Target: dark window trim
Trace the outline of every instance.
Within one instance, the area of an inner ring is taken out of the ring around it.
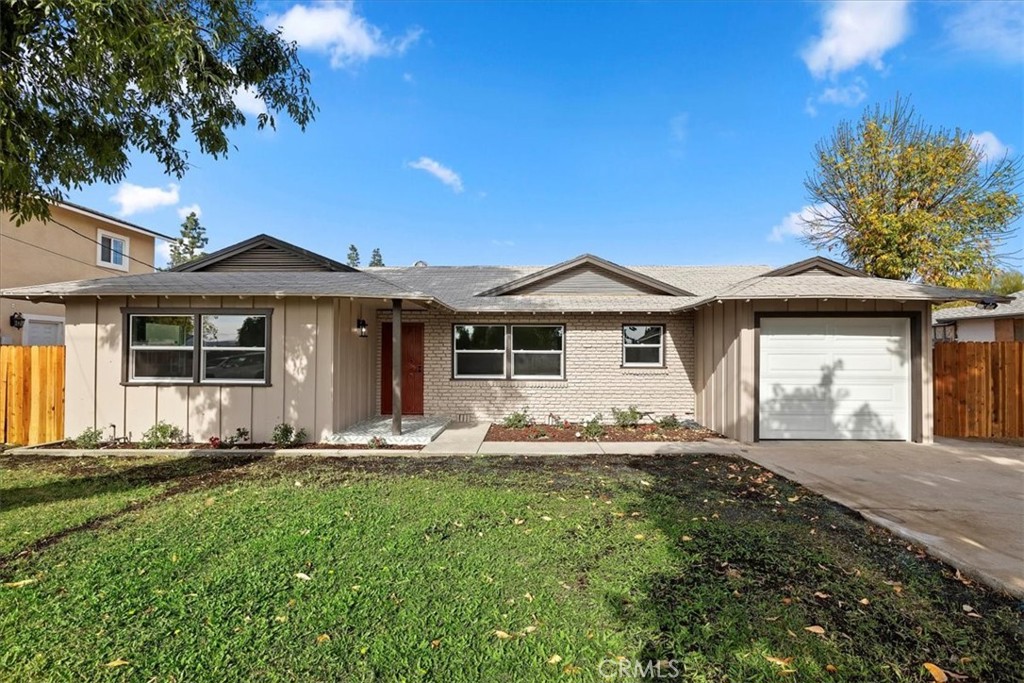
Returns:
[[[909,320],[911,353],[910,380],[911,384],[910,409],[910,427],[909,442],[920,443],[923,439],[921,425],[925,408],[923,404],[923,376],[924,366],[921,349],[924,317],[922,311],[809,312],[811,311],[789,312],[754,312],[754,373],[753,434],[754,442],[760,441],[760,370],[761,320],[767,317],[796,318],[903,318]]]
[[[242,387],[271,387],[271,366],[272,350],[271,346],[273,317],[273,308],[225,308],[211,307],[207,308],[179,307],[158,308],[150,307],[122,307],[122,339],[121,384],[125,386],[164,386]],[[202,345],[201,335],[202,333],[201,320],[202,315],[266,315],[267,323],[265,330],[265,375],[263,380],[226,382],[222,381],[203,381],[200,376]],[[192,348],[193,354],[192,379],[162,381],[149,379],[141,380],[132,380],[129,376],[129,363],[131,335],[131,315],[147,315],[192,316],[196,342]]]
[[[620,368],[625,369],[643,370],[644,369],[663,369],[667,368],[667,338],[668,324],[660,322],[650,322],[638,323],[622,323],[620,331]],[[624,327],[649,327],[651,326],[660,326],[662,330],[661,341],[661,360],[660,364],[631,364],[625,362],[625,356]]]
[[[453,322],[450,327],[451,360],[450,375],[450,380],[455,381],[484,382],[563,382],[568,380],[568,364],[567,359],[566,336],[568,326],[564,323],[475,321],[473,322]],[[562,327],[562,376],[549,378],[541,377],[513,377],[512,326],[557,327]],[[460,326],[488,326],[505,327],[505,373],[503,377],[476,377],[456,376],[455,329]]]

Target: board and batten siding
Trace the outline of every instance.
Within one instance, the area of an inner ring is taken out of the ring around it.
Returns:
[[[866,317],[888,313],[898,314],[918,313],[919,319],[911,318],[912,338],[918,343],[911,370],[911,440],[930,444],[933,436],[932,427],[933,412],[930,325],[930,304],[926,302],[903,302],[883,300],[791,299],[755,301],[725,301],[704,306],[696,311],[695,331],[696,345],[696,419],[713,430],[743,442],[753,442],[756,437],[757,407],[757,350],[755,316],[759,313],[786,314],[807,314],[811,313],[853,315],[864,313]]]
[[[333,298],[215,297],[105,297],[101,299],[75,299],[67,301],[66,435],[72,439],[88,427],[98,427],[108,436],[114,424],[118,436],[129,434],[135,441],[158,420],[181,427],[195,441],[205,441],[212,436],[229,437],[240,427],[248,429],[254,442],[269,442],[274,425],[284,422],[306,429],[311,439],[320,440],[335,431],[370,415],[373,409],[373,339],[359,339],[354,320],[371,316],[371,307]],[[124,337],[122,308],[271,309],[270,386],[126,385],[122,383]]]

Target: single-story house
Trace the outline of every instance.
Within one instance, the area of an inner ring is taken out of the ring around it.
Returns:
[[[1009,303],[983,302],[976,306],[966,306],[936,309],[933,316],[933,338],[937,341],[1024,341],[1024,289],[1008,296],[1012,299]]]
[[[573,420],[633,405],[657,416],[688,416],[734,439],[893,439],[926,442],[932,439],[931,307],[934,303],[991,298],[988,294],[871,277],[820,256],[777,269],[764,266],[622,266],[588,254],[551,266],[416,266],[357,269],[262,234],[171,271],[19,288],[2,295],[65,304],[67,312],[66,434],[73,435],[93,426],[138,436],[160,419],[180,426],[198,440],[247,428],[257,442],[268,440],[275,423],[287,422],[321,440],[363,419],[390,415],[397,430],[403,415],[433,415],[465,420],[495,420],[525,406],[540,421],[552,416]]]

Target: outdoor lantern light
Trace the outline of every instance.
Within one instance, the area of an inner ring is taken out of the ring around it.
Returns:
[[[14,312],[10,317],[10,322],[11,326],[15,329],[22,329],[25,324],[25,318],[23,314],[19,312]]]
[[[356,326],[358,330],[359,337],[364,338],[368,337],[367,322],[363,319],[357,319]]]

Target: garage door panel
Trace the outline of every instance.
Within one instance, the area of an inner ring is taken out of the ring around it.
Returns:
[[[909,435],[910,395],[909,320],[905,318],[828,318],[814,319],[792,318],[764,318],[761,325],[759,369],[760,403],[759,432],[762,439],[906,439]],[[801,334],[825,329],[826,334]]]

